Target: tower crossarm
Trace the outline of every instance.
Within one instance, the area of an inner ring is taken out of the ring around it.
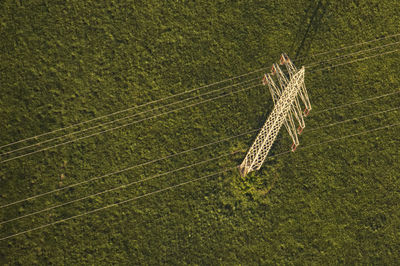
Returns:
[[[293,63],[287,55],[288,54],[283,53],[281,56],[280,61],[280,65],[285,65],[286,68],[288,72],[289,77],[292,78],[293,75],[298,71],[294,64]]]
[[[292,78],[293,75],[297,72],[297,68],[296,67],[287,55],[288,54],[283,53],[281,56],[280,61],[280,65],[284,65],[286,68],[288,72],[289,77]],[[299,97],[303,103],[305,107],[304,114],[307,115],[311,110],[312,109],[306,88],[304,82],[301,85],[301,89],[299,92]],[[304,126],[301,127],[304,128]]]

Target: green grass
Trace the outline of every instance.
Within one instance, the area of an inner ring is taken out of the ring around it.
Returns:
[[[400,27],[400,3],[388,0],[346,1],[242,1],[236,2],[216,1],[199,4],[189,1],[74,1],[6,1],[1,1],[0,32],[0,135],[1,145],[171,95],[263,67],[269,68],[284,51],[294,58],[396,33]],[[236,171],[220,175],[63,223],[0,242],[0,261],[4,264],[252,264],[356,264],[393,264],[399,261],[400,237],[399,185],[400,159],[398,126],[376,132],[308,148],[267,160],[262,169],[243,180]],[[0,165],[0,205],[58,188],[60,175],[65,173],[64,186],[241,133],[262,125],[273,106],[268,90],[264,86],[253,89],[70,144],[5,163]],[[239,164],[256,134],[252,134],[71,189],[0,210],[1,221],[103,190],[237,150],[243,152],[222,159],[24,219],[0,226],[1,237],[216,172]],[[400,89],[399,52],[329,70],[306,73],[306,82],[314,112],[337,105],[391,92]],[[398,112],[390,112],[315,131],[305,130],[299,141],[303,147],[335,138],[399,122]],[[399,106],[399,94],[337,110],[310,115],[306,122],[307,129]],[[291,144],[287,133],[282,130],[271,152],[275,154],[288,150]],[[300,60],[297,65],[308,64],[325,58]],[[128,113],[150,110],[149,106]],[[213,87],[218,88],[233,83],[227,82]]]

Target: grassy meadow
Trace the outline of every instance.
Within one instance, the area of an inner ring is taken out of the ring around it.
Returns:
[[[267,72],[285,51],[299,67],[363,49],[374,48],[371,44],[312,57],[310,55],[385,36],[400,33],[400,2],[393,0],[368,0],[180,1],[95,1],[5,0],[0,2],[0,146],[131,107],[135,109],[106,118],[102,122],[132,116],[113,125],[133,124],[73,142],[76,138],[112,128],[112,124],[65,138],[71,143],[5,162],[0,163],[0,222],[102,191],[206,160],[210,161],[121,189],[0,225],[0,238],[198,178],[209,175],[240,164],[257,133],[248,134],[140,167],[7,207],[1,207],[9,203],[237,135],[262,126],[274,106],[267,87],[257,86],[238,92],[234,91],[261,83],[262,70],[235,80],[230,80],[148,105],[143,104],[262,68]],[[395,94],[328,111],[324,109],[393,92],[400,89],[400,53],[396,52],[330,69],[306,69],[306,84],[313,108],[296,152],[280,154],[289,150],[292,142],[283,128],[271,152],[262,169],[242,179],[236,169],[107,209],[0,241],[0,264],[7,265],[58,264],[74,265],[145,264],[245,264],[394,264],[400,260],[400,127],[393,127],[319,145],[314,144],[400,122],[399,111],[382,112],[399,106],[400,94]],[[213,100],[220,93],[200,94],[250,80],[255,81],[223,90],[223,97]],[[382,113],[328,127],[321,126],[376,112]],[[24,146],[20,144],[0,149],[1,154]],[[371,51],[369,55],[400,47],[396,45]],[[83,129],[97,125],[100,119],[77,127]],[[59,137],[74,130],[68,129],[50,136]],[[400,41],[399,35],[380,44]],[[31,145],[49,136],[27,141]],[[0,161],[12,158],[3,154]],[[24,151],[31,152],[39,148],[33,147]],[[183,102],[163,107],[178,100]]]

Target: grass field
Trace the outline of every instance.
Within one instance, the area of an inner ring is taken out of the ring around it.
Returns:
[[[236,93],[226,89],[224,96],[214,101],[206,101],[219,94],[199,95],[235,83],[228,81],[194,91],[189,96],[198,98],[178,104],[182,109],[174,112],[172,107],[149,110],[188,97],[183,95],[146,106],[142,104],[262,68],[268,69],[286,51],[299,67],[375,46],[369,44],[314,57],[310,55],[398,33],[400,28],[400,2],[393,0],[316,1],[311,0],[243,1],[132,1],[86,1],[6,0],[0,3],[0,146],[36,135],[131,107],[138,107],[123,114],[114,115],[113,119],[143,113],[127,120],[141,122],[6,162],[10,155],[0,156],[0,211],[1,222],[98,192],[219,156],[220,158],[144,182],[0,225],[0,238],[188,181],[239,165],[256,135],[256,132],[120,173],[7,207],[1,206],[19,200],[230,137],[262,126],[274,106],[267,87],[259,86]],[[310,264],[396,264],[400,259],[400,127],[392,127],[318,145],[314,144],[398,123],[399,111],[395,110],[319,129],[323,125],[399,107],[400,94],[395,94],[327,111],[324,109],[394,92],[400,89],[400,62],[399,51],[331,69],[320,70],[325,64],[306,72],[306,83],[313,109],[300,140],[301,145],[296,153],[287,153],[267,159],[262,169],[242,179],[236,170],[220,174],[84,216],[0,241],[0,263],[4,265],[59,264]],[[276,155],[288,150],[291,144],[288,134],[282,130],[271,152]],[[393,45],[368,52],[372,56],[399,47],[398,37],[378,42]],[[260,71],[235,81],[263,77]],[[23,146],[1,148],[1,153]],[[74,131],[55,132],[56,137]],[[95,126],[98,120],[79,127]],[[338,63],[359,58],[349,56]],[[28,145],[47,138],[29,140]],[[194,106],[183,109],[188,102]],[[71,141],[80,136],[69,136]]]

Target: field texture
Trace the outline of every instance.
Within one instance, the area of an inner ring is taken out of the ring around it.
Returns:
[[[5,0],[0,3],[0,154],[0,265],[63,264],[69,265],[86,264],[203,264],[396,264],[400,259],[400,126],[368,131],[399,123],[400,91],[400,51],[378,55],[399,48],[400,36],[315,56],[310,55],[362,42],[400,33],[400,0],[382,0],[316,1],[311,0],[239,1],[107,1]],[[229,138],[261,127],[274,106],[267,87],[259,86],[263,71],[269,71],[271,64],[278,61],[282,52],[286,52],[298,66],[306,65],[306,83],[313,108],[300,139],[301,145],[295,153],[288,152],[291,142],[287,132],[282,130],[275,145],[261,170],[241,179],[236,169],[144,197],[139,196],[231,168],[241,163],[257,132]],[[128,111],[14,145],[2,147],[10,143],[131,107]],[[254,73],[142,106],[146,103],[262,68]],[[133,198],[130,202],[47,226],[51,223]],[[88,195],[147,178],[151,179],[92,197]],[[326,67],[366,57],[372,58],[328,69]],[[355,54],[322,64],[312,64],[350,53]],[[147,164],[113,175],[106,174],[143,163]],[[181,152],[213,142],[219,142],[188,152]],[[328,110],[333,107],[358,101],[358,103]],[[95,128],[90,128],[116,119],[120,120]],[[14,202],[36,195],[42,196],[19,202]],[[52,138],[57,139],[39,145],[35,144]],[[56,207],[82,197],[87,198]],[[86,131],[72,135],[78,128]],[[108,128],[104,133],[87,137]],[[175,171],[191,164],[197,165]],[[165,160],[156,160],[173,155]]]

